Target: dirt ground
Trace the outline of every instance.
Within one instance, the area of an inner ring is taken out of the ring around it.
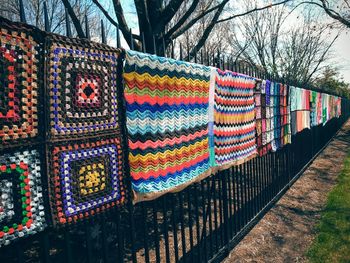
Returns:
[[[327,194],[336,183],[337,176],[343,167],[343,162],[347,153],[350,149],[350,122],[349,120],[325,150],[324,150],[304,173],[278,202],[237,246],[232,250],[230,254],[223,262],[227,263],[254,262],[307,262],[305,254],[315,237],[315,227],[320,217],[320,213],[324,206],[327,198]]]

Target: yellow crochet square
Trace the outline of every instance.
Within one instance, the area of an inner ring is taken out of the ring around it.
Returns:
[[[105,168],[103,164],[101,163],[94,164],[96,163],[93,164],[89,164],[81,167],[79,171],[79,183],[80,193],[83,197],[84,196],[102,191],[106,188],[106,183]]]

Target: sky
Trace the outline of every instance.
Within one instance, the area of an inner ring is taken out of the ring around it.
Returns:
[[[350,29],[348,29],[343,31],[338,39],[333,46],[334,58],[332,62],[333,64],[338,66],[341,78],[345,81],[350,84]],[[126,14],[126,18],[128,25],[132,28],[133,32],[138,33],[138,28],[137,19],[135,7],[133,1],[127,0],[121,0],[122,5]],[[293,15],[295,16],[290,16],[288,24],[292,26],[295,22],[294,19],[298,14]],[[122,39],[122,46],[127,47],[126,41]],[[329,21],[332,21],[332,19],[328,17],[325,18]],[[101,2],[112,2],[110,1],[104,0]]]
[[[350,31],[348,28],[347,33],[343,32],[340,37],[335,44],[334,49],[337,59],[336,59],[339,64],[341,68],[340,72],[344,79],[347,83],[350,83]]]

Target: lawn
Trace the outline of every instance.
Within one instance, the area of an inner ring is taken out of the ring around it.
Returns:
[[[327,203],[325,209],[322,213],[322,217],[317,229],[317,236],[307,255],[311,262],[344,262],[350,263],[350,154],[348,154],[344,167],[338,179],[338,182],[334,189],[329,193]]]

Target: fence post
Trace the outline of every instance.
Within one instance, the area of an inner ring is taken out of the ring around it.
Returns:
[[[130,45],[130,49],[133,50],[134,50],[134,41],[132,33],[132,29],[130,27],[130,43],[131,41]]]
[[[67,8],[65,8],[65,12],[66,26],[66,33],[67,37],[72,37],[72,34],[70,25],[70,21],[68,12]]]
[[[89,29],[88,18],[86,14],[85,16],[85,35],[88,40],[90,40],[90,33]]]
[[[103,20],[101,18],[101,31],[102,43],[105,44],[107,43],[106,38],[104,24]]]
[[[50,32],[50,28],[48,14],[47,5],[45,0],[43,4],[44,16],[44,20],[45,30],[46,32]]]
[[[20,14],[20,20],[22,23],[26,23],[25,11],[24,10],[23,0],[19,0]]]

